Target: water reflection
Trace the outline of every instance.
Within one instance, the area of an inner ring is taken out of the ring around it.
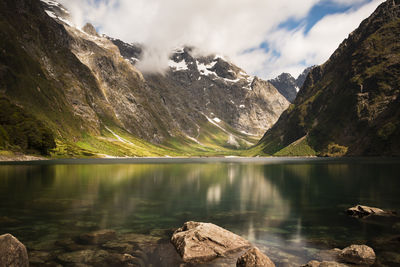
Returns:
[[[344,246],[351,242],[365,242],[390,231],[381,225],[366,225],[345,216],[342,211],[347,207],[357,203],[397,210],[400,206],[400,182],[396,176],[400,169],[398,164],[279,164],[273,165],[220,163],[216,164],[181,164],[93,165],[0,166],[0,233],[11,232],[25,242],[35,242],[42,240],[55,240],[97,229],[112,228],[121,233],[130,232],[149,234],[158,229],[178,228],[186,220],[194,220],[212,222],[242,235],[277,257],[285,252],[294,254],[301,260],[309,259],[313,248],[321,247],[322,243],[327,246]]]

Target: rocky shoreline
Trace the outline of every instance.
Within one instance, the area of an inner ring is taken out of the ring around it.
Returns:
[[[392,251],[396,251],[400,244],[400,235],[378,241],[368,242],[373,245],[359,244],[350,244],[343,249],[335,248],[317,251],[309,256],[312,260],[307,263],[302,262],[298,257],[284,252],[277,252],[273,248],[258,244],[253,244],[244,238],[214,224],[188,221],[181,228],[175,229],[155,230],[149,235],[133,233],[119,233],[110,229],[97,230],[50,243],[45,243],[32,247],[27,242],[28,252],[25,246],[10,234],[0,235],[0,266],[46,266],[50,267],[67,266],[141,266],[236,266],[240,267],[261,266],[271,267],[275,266],[290,267],[294,266],[313,267],[372,266],[384,266],[388,263],[400,264],[400,254],[393,252],[384,252],[385,259],[379,258],[373,249],[380,248],[383,244]],[[360,220],[373,216],[399,218],[395,213],[365,206],[358,205],[345,211]],[[363,216],[359,217],[354,211],[361,211]],[[368,216],[365,211],[371,212]],[[47,249],[51,246],[51,250]]]
[[[27,155],[22,153],[18,153],[10,152],[6,151],[8,152],[0,153],[0,163],[3,162],[16,162],[31,161],[46,160],[49,159],[41,156]]]

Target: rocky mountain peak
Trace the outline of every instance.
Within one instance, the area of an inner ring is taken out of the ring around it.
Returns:
[[[268,81],[275,86],[278,90],[288,101],[292,103],[295,99],[297,94],[302,86],[308,74],[313,67],[308,67],[299,75],[297,79],[296,79],[289,73],[284,73],[280,74],[277,78],[272,79]]]
[[[94,26],[90,23],[86,23],[83,27],[82,30],[88,34],[94,36],[99,37],[99,36]]]
[[[40,2],[44,8],[44,11],[52,18],[56,20],[71,26],[74,24],[71,21],[71,19],[70,12],[61,4],[56,1],[52,0],[40,0]]]

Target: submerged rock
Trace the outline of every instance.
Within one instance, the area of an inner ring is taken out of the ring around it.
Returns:
[[[262,253],[258,248],[254,247],[249,250],[244,254],[240,257],[238,259],[236,265],[238,267],[256,267],[260,266],[267,267],[275,267],[275,264],[270,260],[268,256]]]
[[[176,250],[174,246],[171,242],[161,242],[157,247],[154,252],[151,256],[151,261],[152,259],[153,266],[163,267],[176,266],[180,266],[184,264],[184,263],[181,257]]]
[[[93,232],[83,234],[79,236],[79,240],[80,242],[85,244],[100,245],[117,238],[116,232],[114,230],[110,230],[104,229],[106,230],[101,230]]]
[[[335,248],[334,249],[326,250],[322,250],[318,252],[315,256],[316,259],[320,261],[335,261],[339,260],[339,256],[342,251],[341,249]]]
[[[124,254],[122,257],[122,262],[125,264],[130,264],[130,265],[142,267],[146,267],[146,263],[140,258],[133,256],[129,254]]]
[[[27,251],[25,246],[16,238],[10,234],[5,234],[0,236],[0,266],[26,267],[28,267],[29,263]]]
[[[0,217],[0,225],[14,225],[19,223],[21,222],[16,219],[5,216],[1,216],[3,217]]]
[[[171,239],[171,241],[185,262],[194,262],[198,263],[210,261],[220,256],[225,256],[230,253],[251,247],[249,242],[243,238],[214,224],[189,221],[184,224],[183,227],[175,231]]]
[[[49,252],[41,251],[30,251],[29,254],[29,261],[30,265],[35,265],[42,266],[46,263],[50,262],[52,258],[52,256]]]
[[[339,256],[344,262],[349,263],[361,265],[371,265],[375,263],[376,257],[374,250],[372,248],[365,245],[352,245],[343,249]]]
[[[337,248],[329,250],[323,250],[319,252],[315,255],[315,260],[309,262],[306,266],[310,267],[327,266],[347,266],[341,263],[356,265],[369,266],[374,264],[376,257],[374,250],[372,248],[365,245],[352,245],[341,250]],[[332,265],[333,264],[342,264],[340,265]],[[326,265],[330,263],[331,265]]]
[[[301,266],[304,267],[348,267],[348,265],[333,261],[324,261],[320,262],[315,260],[313,260],[304,265]]]
[[[395,216],[396,214],[395,212],[389,211],[385,211],[381,209],[373,207],[365,206],[361,205],[357,205],[355,206],[350,208],[346,210],[346,213],[351,216],[359,218],[362,218],[367,217],[372,215],[379,216]]]
[[[103,250],[99,250],[97,251],[86,249],[88,250],[84,250],[78,251],[65,253],[58,256],[57,257],[58,260],[64,263],[68,263],[69,264],[73,263],[78,264],[83,264],[89,263],[87,264],[101,263],[105,263],[107,258],[109,257],[109,253]]]

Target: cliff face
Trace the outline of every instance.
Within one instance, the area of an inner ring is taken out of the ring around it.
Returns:
[[[372,15],[361,23],[358,29],[353,32],[343,42],[326,63],[312,69],[293,104],[282,115],[276,124],[267,132],[259,143],[266,153],[273,154],[288,146],[293,151],[295,147],[303,146],[313,150],[318,155],[400,155],[400,111],[399,107],[400,61],[400,0],[390,0],[380,5]],[[302,154],[302,149],[298,149],[298,154]]]
[[[274,123],[289,104],[271,84],[249,75],[238,67],[219,57],[213,56],[194,56],[191,49],[186,48],[172,53],[169,69],[165,75],[143,75],[134,65],[140,59],[143,48],[139,45],[131,45],[98,34],[93,26],[88,24],[80,30],[69,22],[69,13],[63,6],[52,0],[5,0],[0,2],[0,95],[30,114],[36,119],[43,122],[54,134],[57,144],[56,154],[74,156],[108,154],[121,156],[126,155],[172,155],[184,153],[197,153],[221,151],[225,149],[248,147],[256,141],[255,136],[259,136]]]

